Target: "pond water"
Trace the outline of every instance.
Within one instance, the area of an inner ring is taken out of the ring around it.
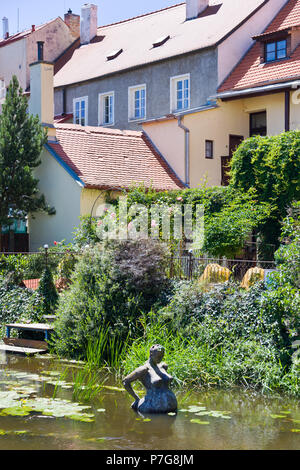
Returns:
[[[104,386],[88,403],[74,400],[73,392],[76,373],[81,370],[76,363],[60,361],[48,355],[31,358],[4,354],[0,359],[0,450],[163,450],[227,450],[231,449],[252,450],[257,449],[300,450],[300,415],[299,400],[280,396],[269,397],[240,390],[229,391],[211,390],[201,390],[190,393],[176,392],[179,408],[177,415],[140,416],[130,409],[131,397],[124,391],[120,380],[106,374]]]

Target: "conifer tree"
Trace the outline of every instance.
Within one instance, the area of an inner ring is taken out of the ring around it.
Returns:
[[[38,180],[34,178],[33,171],[41,162],[40,155],[44,145],[47,140],[47,131],[42,128],[38,118],[28,114],[28,103],[27,99],[24,95],[16,76],[13,76],[8,88],[5,102],[2,107],[2,113],[0,116],[0,235],[2,225],[10,225],[14,219],[21,220],[25,220],[28,214],[43,211],[50,215],[54,213],[54,209],[49,207],[46,202],[44,195],[40,194],[38,188]],[[0,236],[0,251],[2,251],[1,240]]]
[[[42,299],[42,305],[43,313],[47,315],[54,313],[56,308],[58,304],[58,294],[54,283],[53,278],[51,271],[48,266],[46,266],[41,277],[39,285],[37,292],[41,295]]]

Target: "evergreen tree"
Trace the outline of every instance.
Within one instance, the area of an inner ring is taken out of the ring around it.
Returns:
[[[24,220],[29,213],[34,213],[38,211],[46,211],[49,215],[55,213],[54,209],[49,207],[46,203],[44,195],[40,194],[38,188],[38,180],[33,177],[33,170],[41,163],[40,156],[43,147],[47,140],[47,131],[42,128],[38,118],[28,114],[27,110],[28,106],[27,98],[23,95],[23,91],[20,87],[16,76],[13,76],[8,88],[5,102],[2,107],[2,113],[0,116],[0,235],[2,225],[10,225],[14,219]],[[1,240],[0,236],[0,251],[2,251]]]
[[[53,314],[58,304],[58,294],[54,283],[53,278],[51,271],[47,265],[44,271],[40,280],[39,287],[37,291],[42,297],[42,308],[45,315]]]

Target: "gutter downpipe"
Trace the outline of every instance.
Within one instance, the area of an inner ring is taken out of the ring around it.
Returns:
[[[187,127],[182,124],[182,116],[178,116],[178,125],[180,128],[184,130],[185,134],[185,183],[189,188],[190,184],[190,146],[189,137],[190,131]]]

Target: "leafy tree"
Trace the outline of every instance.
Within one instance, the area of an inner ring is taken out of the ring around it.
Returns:
[[[267,137],[255,136],[242,142],[236,151],[233,156],[231,168],[231,187],[243,191],[249,191],[251,188],[257,190],[258,202],[266,202],[270,204],[272,209],[261,230],[261,234],[262,248],[268,244],[272,244],[278,248],[282,220],[286,217],[288,208],[294,200],[299,200],[300,192],[300,131],[291,131],[275,136]]]
[[[258,203],[254,194],[250,191],[242,195],[237,192],[234,199],[226,204],[217,212],[205,214],[205,236],[203,250],[213,256],[225,256],[228,258],[234,258],[244,246],[254,230],[258,229],[268,216],[270,209],[268,204],[264,203]]]
[[[44,195],[40,194],[38,190],[38,180],[34,178],[33,171],[40,163],[40,155],[44,145],[47,140],[47,131],[43,129],[37,117],[27,114],[28,103],[26,98],[23,94],[23,90],[19,86],[16,76],[13,76],[8,88],[5,102],[2,108],[2,113],[0,116],[0,234],[2,225],[10,225],[13,219],[24,220],[29,213],[34,213],[41,210],[47,212],[49,215],[54,213],[54,209],[49,207],[46,203]]]

